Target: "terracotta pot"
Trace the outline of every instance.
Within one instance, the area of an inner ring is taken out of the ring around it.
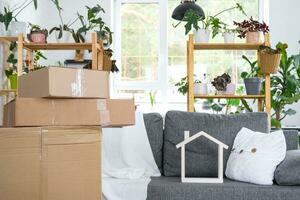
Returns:
[[[28,35],[28,40],[29,38],[30,42],[37,43],[47,43],[47,38],[46,34],[39,32],[34,32]]]
[[[258,55],[259,65],[261,69],[261,72],[267,74],[275,74],[277,73],[281,58],[281,54],[270,54],[261,52],[260,51]]]
[[[248,32],[246,35],[246,42],[249,43],[259,43],[260,41],[260,32]]]

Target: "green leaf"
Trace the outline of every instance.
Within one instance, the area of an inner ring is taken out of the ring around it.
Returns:
[[[272,118],[271,121],[271,126],[277,128],[277,129],[281,129],[282,126],[280,121],[274,118]]]
[[[37,9],[38,5],[38,4],[37,0],[33,0],[35,11]]]
[[[289,110],[283,111],[283,114],[290,116],[294,115],[298,112],[292,109],[287,109]]]

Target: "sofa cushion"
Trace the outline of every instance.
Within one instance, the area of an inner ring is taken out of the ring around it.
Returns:
[[[144,121],[148,137],[153,154],[155,161],[158,167],[162,174],[162,160],[163,140],[163,119],[161,115],[157,113],[150,113],[148,114],[144,114]]]
[[[284,186],[286,187],[275,185],[267,186],[263,186],[240,182],[232,181],[224,178],[224,184],[209,184],[181,183],[180,178],[170,177],[161,177],[157,178],[152,178],[152,179],[148,186],[147,196],[147,200],[299,200],[300,194],[300,186]]]
[[[277,168],[275,172],[275,179],[278,185],[300,185],[300,150],[289,150],[291,151],[287,151],[286,156],[284,160]]]
[[[224,150],[224,169],[225,169],[235,136],[244,127],[256,131],[265,133],[269,131],[268,121],[268,117],[266,113],[252,113],[233,115],[220,115],[201,113],[192,113],[177,111],[171,111],[166,114],[165,121],[164,146],[163,165],[165,176],[181,176],[180,169],[181,169],[180,162],[181,158],[179,149],[174,146],[184,140],[184,131],[189,130],[191,135],[193,135],[201,131],[203,131],[211,135],[229,146],[229,150]],[[204,138],[199,138],[186,146],[186,176],[197,177],[217,177],[217,161],[218,149],[216,144]]]

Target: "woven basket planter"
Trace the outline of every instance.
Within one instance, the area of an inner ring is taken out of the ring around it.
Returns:
[[[276,74],[278,72],[278,68],[280,63],[281,58],[281,54],[280,53],[276,54],[270,54],[262,52],[259,52],[258,57],[259,55],[259,65],[261,69],[261,72],[265,74]]]

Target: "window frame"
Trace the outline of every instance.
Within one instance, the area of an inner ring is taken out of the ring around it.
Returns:
[[[158,4],[160,11],[159,22],[160,22],[159,26],[160,30],[159,38],[158,61],[158,79],[155,81],[122,81],[120,73],[114,75],[114,90],[146,90],[163,90],[167,90],[167,81],[165,77],[167,76],[167,67],[161,67],[163,66],[167,66],[167,54],[168,56],[167,47],[167,14],[164,12],[167,8],[167,2],[159,0],[115,0],[115,21],[114,19],[115,39],[114,47],[116,54],[116,58],[118,65],[121,69],[121,44],[122,39],[121,34],[121,28],[122,20],[120,11],[122,4],[139,3],[144,4],[151,3]]]
[[[120,69],[121,69],[121,43],[122,39],[121,32],[121,28],[122,20],[120,11],[122,4],[139,3],[143,4],[152,3],[157,3],[160,9],[159,14],[160,12],[160,31],[159,38],[160,46],[159,44],[158,73],[158,81],[121,81],[121,73],[114,74],[112,82],[113,86],[112,92],[115,94],[117,90],[136,90],[157,91],[161,91],[162,103],[167,105],[167,99],[168,81],[167,79],[168,75],[167,71],[168,67],[168,21],[170,18],[167,11],[168,7],[168,0],[114,0],[114,14],[112,15],[114,31],[115,43],[114,41],[115,58]],[[269,8],[270,0],[259,0],[259,11],[258,15],[260,20],[264,20],[269,25]],[[180,1],[178,0],[178,4]]]

